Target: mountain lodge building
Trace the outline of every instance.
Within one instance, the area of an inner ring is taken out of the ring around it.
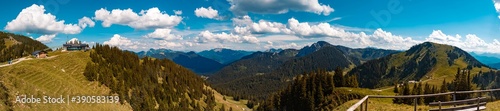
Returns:
[[[68,41],[64,44],[63,45],[63,49],[61,50],[66,51],[76,51],[81,50],[85,51],[90,49],[88,44],[81,43],[81,41],[80,41],[76,38],[74,38]]]

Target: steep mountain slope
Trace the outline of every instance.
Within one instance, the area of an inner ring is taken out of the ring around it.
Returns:
[[[7,61],[11,59],[16,59],[25,56],[29,55],[33,52],[37,50],[41,50],[49,48],[48,47],[40,42],[32,39],[26,36],[13,34],[12,33],[2,32],[0,30],[0,62],[4,62]]]
[[[250,59],[246,61],[243,59],[223,68],[221,71],[215,74],[208,79],[213,84],[214,88],[223,93],[230,95],[245,95],[260,98],[264,98],[268,95],[284,88],[288,81],[297,75],[320,69],[331,71],[338,67],[345,69],[350,69],[362,63],[362,60],[369,60],[372,58],[376,58],[384,56],[397,51],[392,51],[377,49],[352,49],[340,46],[334,46],[320,40],[319,42],[305,47],[301,49],[302,53],[307,55],[300,57],[296,56],[301,52],[297,50],[294,56],[293,52],[289,54],[287,59],[282,59],[285,61],[274,61],[275,58],[268,57],[266,58]],[[255,67],[246,69],[238,67],[238,64],[246,64],[246,66],[257,66]],[[274,65],[267,67],[265,66],[270,64]],[[345,48],[341,50],[337,47]],[[264,64],[258,64],[260,63],[266,63]]]
[[[14,65],[4,67],[0,67],[0,96],[0,110],[5,111],[11,109],[15,111],[20,110],[112,110],[119,111],[132,110],[129,104],[112,103],[100,104],[72,104],[74,103],[66,104],[27,104],[15,103],[16,96],[21,95],[27,95],[41,98],[44,96],[58,97],[62,94],[65,98],[67,95],[74,96],[106,96],[115,94],[107,86],[101,85],[97,82],[92,82],[87,80],[83,73],[86,67],[86,63],[90,61],[89,52],[67,52],[63,53],[57,52],[49,52],[52,58],[44,59],[34,59],[26,60]],[[2,101],[7,103],[6,107],[2,108]]]
[[[355,66],[355,65],[360,64],[360,60],[358,58],[352,57],[341,51],[335,47],[331,46],[327,46],[320,49],[305,56],[287,61],[284,63],[278,68],[271,73],[282,76],[286,78],[294,77],[295,76],[299,74],[302,74],[306,72],[310,72],[319,69],[327,70],[328,71],[332,71],[336,68],[338,67],[346,69],[348,69]]]
[[[336,48],[340,50],[346,54],[350,56],[358,59],[363,63],[369,60],[378,59],[376,58],[384,57],[388,55],[401,52],[402,51],[390,50],[381,49],[369,48],[357,48],[355,49],[343,46],[335,46]],[[360,64],[355,64],[358,65]]]
[[[454,70],[458,68],[465,68],[470,69],[487,67],[466,52],[456,47],[447,45],[446,45],[427,42],[414,46],[407,51],[372,60],[354,68],[347,74],[353,75],[357,75],[361,87],[375,88],[392,85],[399,81],[419,80],[428,79],[451,75],[455,74]]]
[[[153,50],[155,49],[151,49],[148,51],[143,51],[136,53],[139,57],[149,57],[161,59],[169,59],[182,66],[192,70],[193,71],[198,74],[202,74],[202,75],[206,74],[210,74],[215,72],[222,68],[224,65],[218,62],[211,59],[206,58],[197,54],[194,52],[188,52],[186,53],[178,51],[174,51],[166,49],[161,49]]]
[[[209,78],[208,81],[215,85],[225,84],[226,82],[231,81],[238,79],[252,76],[256,75],[260,75],[268,73],[272,71],[278,67],[286,61],[294,58],[298,51],[293,49],[288,49],[282,51],[278,53],[264,52],[256,52],[250,55],[246,56],[239,60],[230,64],[230,65],[226,66],[216,73]]]
[[[202,51],[196,54],[214,60],[222,64],[228,64],[235,61],[240,59],[245,56],[252,54],[254,52],[248,51],[238,50],[234,50],[222,48],[217,48],[215,49]]]

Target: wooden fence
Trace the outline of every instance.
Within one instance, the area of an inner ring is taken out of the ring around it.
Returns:
[[[453,95],[453,101],[455,101],[456,100],[455,95],[457,94],[476,93],[480,93],[489,92],[491,97],[492,95],[491,93],[496,91],[500,91],[500,87],[499,89],[477,90],[471,91],[460,91],[441,93],[434,94],[416,95],[410,95],[396,96],[378,95],[368,95],[363,98],[355,104],[350,107],[347,111],[353,111],[359,108],[360,110],[361,111],[367,111],[368,109],[368,102],[369,98],[414,98],[414,111],[418,110],[417,109],[417,101],[416,103],[417,98],[422,97],[443,96],[441,95]],[[493,98],[492,96],[491,98]]]

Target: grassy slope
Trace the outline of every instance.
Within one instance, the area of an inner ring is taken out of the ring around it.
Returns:
[[[4,85],[9,89],[9,100],[14,101],[16,96],[22,94],[33,95],[36,97],[43,97],[43,95],[51,96],[68,95],[109,95],[109,88],[100,85],[96,82],[90,82],[84,77],[83,73],[86,63],[90,60],[89,53],[79,52],[67,52],[63,53],[57,52],[59,53],[49,53],[50,56],[58,56],[50,59],[37,59],[25,61],[11,66],[0,68],[0,75]],[[131,110],[131,107],[127,104],[123,105],[119,104],[47,104],[27,104],[13,103],[13,110]],[[2,109],[1,105],[0,109]]]
[[[250,109],[246,106],[247,100],[240,99],[240,101],[235,101],[234,102],[233,97],[222,95],[214,90],[214,96],[217,103],[215,109],[220,109],[224,104],[225,109],[228,110],[229,110],[231,107],[233,111],[243,111],[243,109],[247,110]],[[224,101],[224,96],[227,99],[225,100]]]

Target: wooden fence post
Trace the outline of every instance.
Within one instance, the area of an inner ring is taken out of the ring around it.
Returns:
[[[439,111],[441,111],[442,105],[441,106],[441,101],[438,101],[439,105]]]
[[[493,96],[493,92],[494,91],[490,90],[490,98],[491,98],[490,102],[493,102],[494,100]]]
[[[414,111],[417,111],[417,98],[414,98]]]
[[[454,91],[453,96],[453,101],[456,101],[456,91]],[[453,106],[456,107],[456,103],[455,102]]]
[[[367,98],[365,102],[366,102],[365,105],[365,111],[368,111],[368,107],[369,101],[368,102],[369,98]]]
[[[477,100],[477,111],[481,111],[479,110],[480,108],[480,97],[478,97]]]
[[[363,104],[362,102],[361,107],[359,107],[359,111],[363,111],[363,106],[364,102]]]

